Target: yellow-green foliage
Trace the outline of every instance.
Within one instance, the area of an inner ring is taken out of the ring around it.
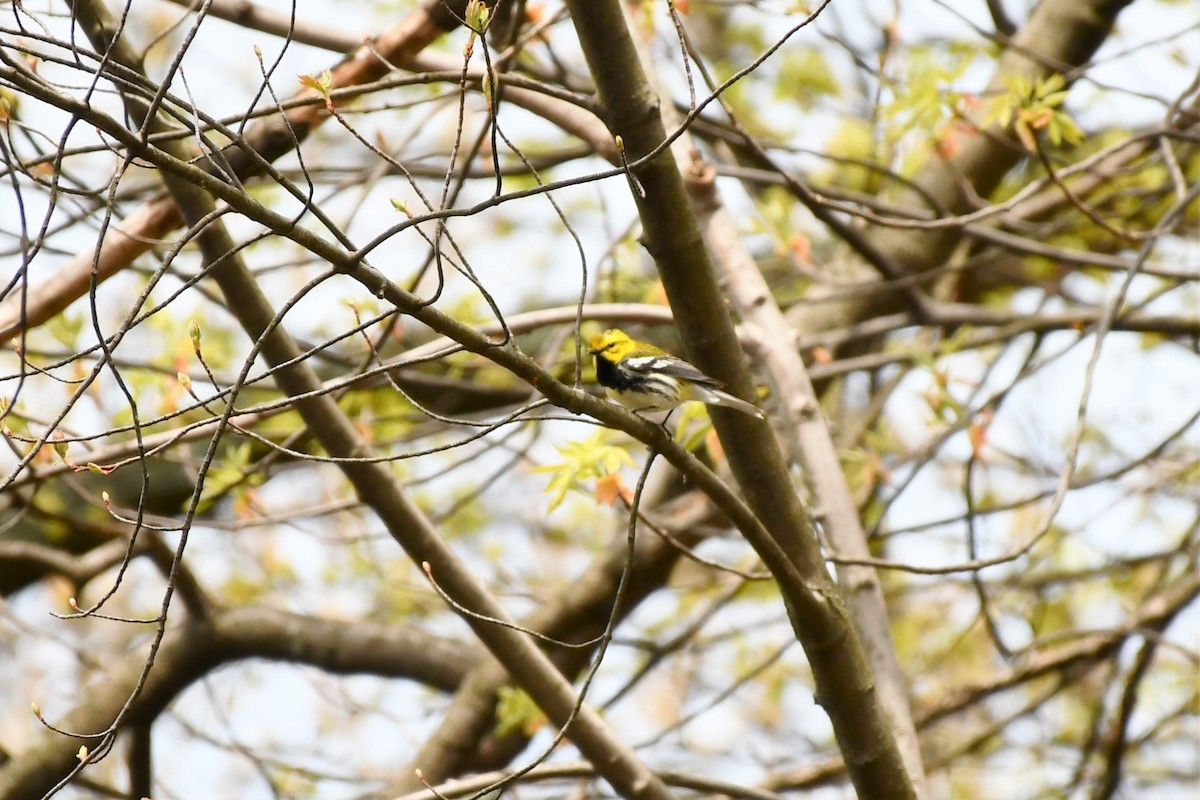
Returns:
[[[216,459],[206,475],[200,499],[199,510],[204,511],[228,492],[236,488],[240,490],[261,485],[266,479],[266,473],[254,467],[252,455],[252,445],[250,441],[243,441],[235,447],[227,450]]]
[[[529,736],[545,723],[545,717],[527,693],[515,687],[508,686],[499,688],[495,716],[496,720],[495,731],[496,735],[501,737],[517,733]]]
[[[564,462],[536,467],[535,472],[550,474],[551,478],[544,491],[552,495],[547,511],[552,511],[561,504],[570,490],[574,489],[582,491],[583,482],[618,472],[622,466],[635,467],[635,463],[625,447],[606,443],[612,434],[607,430],[600,430],[587,438],[577,442],[572,442],[556,447]]]
[[[831,160],[831,166],[816,173],[817,182],[855,191],[872,192],[878,188],[879,172],[850,161],[874,161],[876,142],[871,129],[866,121],[854,118],[845,118],[825,143],[825,153]]]
[[[973,51],[950,51],[921,47],[910,48],[903,78],[892,85],[895,100],[884,107],[884,114],[889,121],[888,140],[896,141],[909,131],[916,130],[932,134],[940,125],[958,113],[964,96],[964,92],[953,89],[955,84],[961,78],[973,59]]]
[[[1006,128],[1011,124],[1018,137],[1029,150],[1035,150],[1034,138],[1039,131],[1044,132],[1050,143],[1057,146],[1063,143],[1077,144],[1084,139],[1083,132],[1062,107],[1069,93],[1062,75],[1057,73],[1049,76],[1030,78],[1021,74],[1007,77],[1005,91],[990,98],[985,116],[985,124],[996,124]]]
[[[778,99],[793,99],[805,110],[811,109],[821,98],[840,94],[841,87],[822,52],[814,47],[799,47],[785,52],[780,61],[778,79],[775,86],[775,94]]]

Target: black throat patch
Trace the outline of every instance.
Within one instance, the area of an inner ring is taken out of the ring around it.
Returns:
[[[601,356],[596,356],[595,360],[597,381],[600,385],[620,391],[628,389],[633,384],[633,378],[620,369],[612,362]]]

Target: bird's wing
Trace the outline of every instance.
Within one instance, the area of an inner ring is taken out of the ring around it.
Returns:
[[[674,356],[668,356],[651,355],[625,358],[625,365],[632,371],[642,373],[656,373],[715,388],[721,388],[723,384],[707,375],[691,364]]]

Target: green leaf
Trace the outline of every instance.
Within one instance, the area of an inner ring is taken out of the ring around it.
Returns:
[[[261,485],[267,477],[262,471],[256,470],[251,466],[252,450],[250,441],[243,441],[236,447],[228,451],[207,473],[198,506],[201,511],[207,510],[219,499],[236,486],[251,487]]]
[[[637,467],[635,462],[624,447],[605,443],[610,433],[606,430],[601,430],[584,440],[555,447],[565,461],[536,467],[534,472],[552,474],[551,478],[544,492],[552,495],[547,511],[552,511],[562,503],[568,491],[580,488],[583,482],[617,472],[622,466]]]
[[[684,448],[690,452],[697,452],[704,443],[709,432],[713,428],[705,405],[698,403],[685,405],[680,411],[673,438]]]
[[[332,86],[332,75],[329,69],[325,69],[316,77],[307,74],[299,76],[299,80],[301,84],[316,91],[325,99],[329,99]]]
[[[74,313],[62,313],[51,318],[44,326],[57,342],[66,347],[75,348],[79,334],[83,327],[84,319],[82,314]]]
[[[1070,94],[1062,74],[1056,74],[1037,78],[1031,82],[1026,76],[1014,76],[1006,80],[1006,90],[989,99],[984,116],[985,125],[996,124],[1007,128],[1016,117],[1018,127],[1016,131],[1028,149],[1032,149],[1033,137],[1036,131],[1044,130],[1049,141],[1057,146],[1064,142],[1074,145],[1083,141],[1085,135],[1069,114],[1061,108]]]
[[[841,87],[824,55],[816,47],[802,47],[786,52],[780,64],[779,78],[775,85],[776,97],[782,99],[794,99],[806,110],[811,108],[823,97],[840,95]]]
[[[497,693],[498,700],[495,713],[496,721],[495,732],[497,736],[501,737],[520,732],[530,736],[546,722],[545,717],[527,693],[515,687],[507,686],[499,689]]]

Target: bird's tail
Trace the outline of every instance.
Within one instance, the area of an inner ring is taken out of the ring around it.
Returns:
[[[722,390],[709,387],[693,386],[694,399],[703,401],[707,404],[730,408],[765,420],[766,416],[761,409],[754,405]]]

